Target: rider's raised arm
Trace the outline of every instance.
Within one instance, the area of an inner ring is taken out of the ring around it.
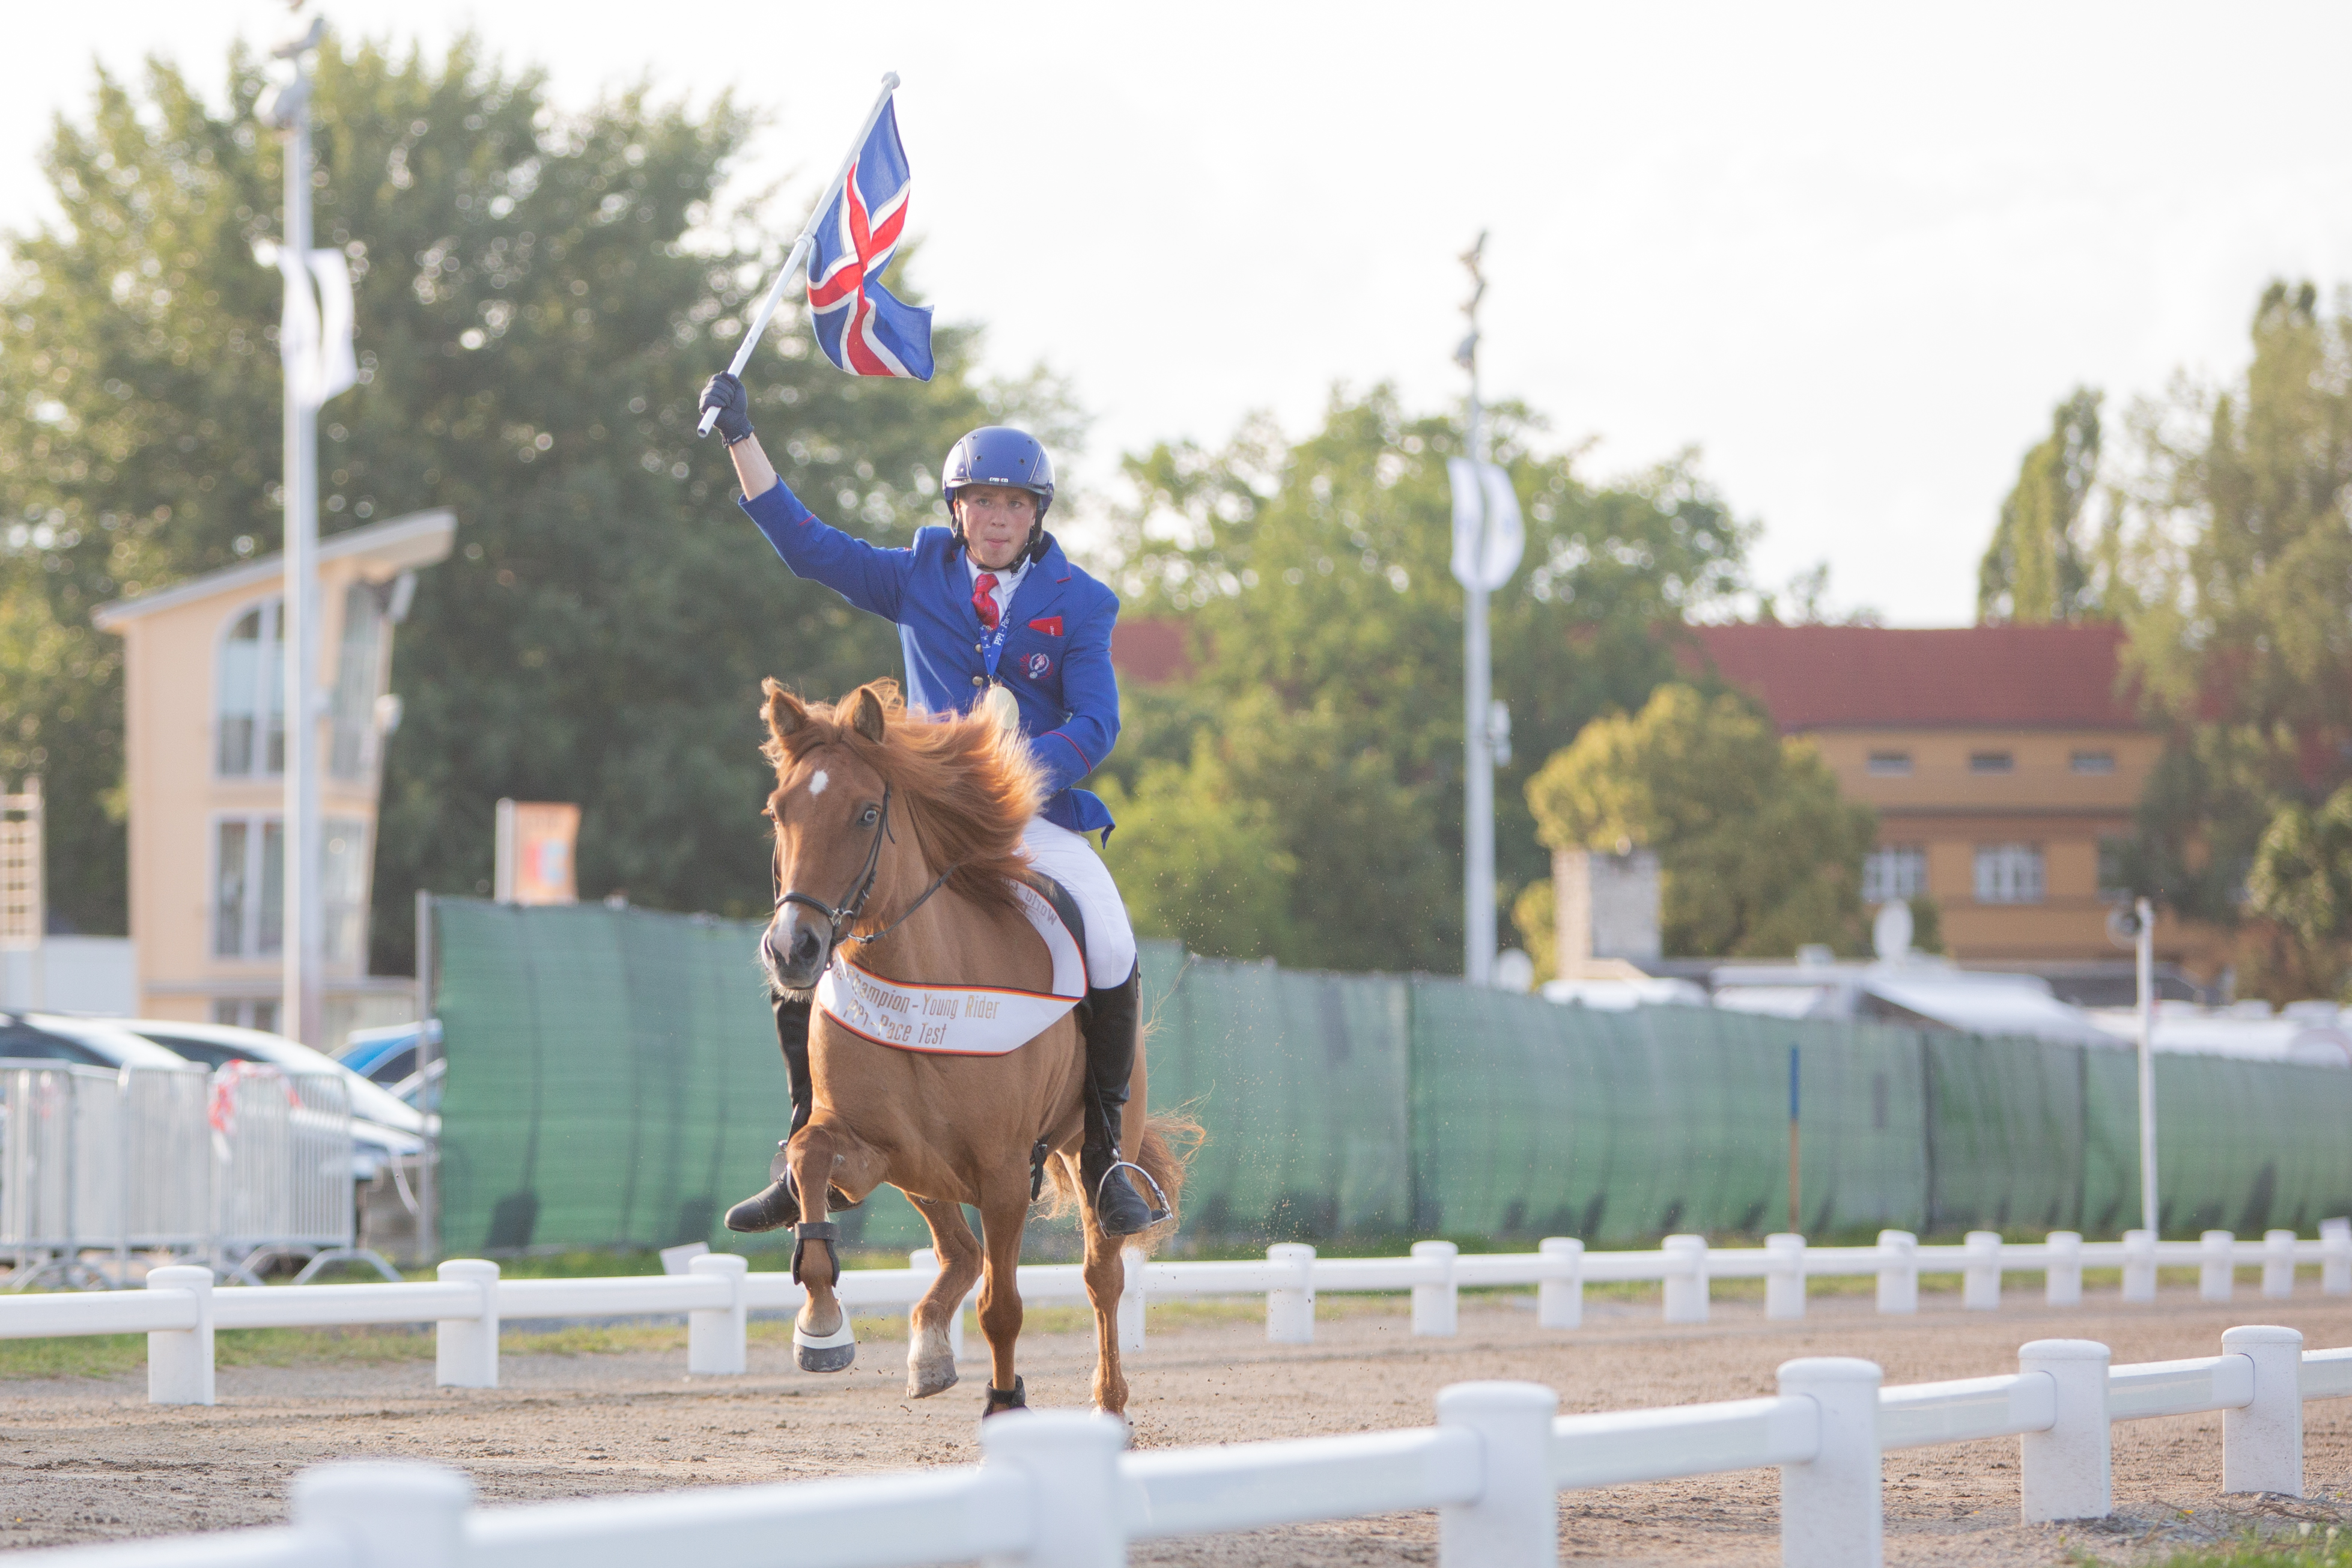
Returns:
[[[1102,607],[1088,613],[1073,627],[1064,658],[1062,694],[1067,718],[1059,728],[1033,737],[1032,751],[1045,770],[1049,795],[1076,784],[1108,759],[1120,728],[1118,696],[1110,654],[1110,633],[1118,610],[1117,601],[1105,593]]]
[[[748,397],[733,376],[714,376],[703,394],[700,407],[719,410],[716,429],[725,437],[744,493],[740,503],[793,574],[824,584],[861,609],[896,621],[913,558],[910,550],[880,548],[823,522],[783,484],[750,426]]]

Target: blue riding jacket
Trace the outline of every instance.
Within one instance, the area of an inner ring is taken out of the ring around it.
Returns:
[[[1012,690],[1050,794],[1041,814],[1047,820],[1081,834],[1110,829],[1114,821],[1098,795],[1072,787],[1106,760],[1119,731],[1119,708],[1109,643],[1119,604],[1112,591],[1071,563],[1048,534],[1045,554],[1033,563],[1012,594],[994,680]],[[973,601],[973,584],[961,550],[946,526],[920,528],[911,548],[881,548],[822,522],[780,479],[774,488],[740,503],[794,575],[824,584],[857,607],[895,623],[900,630],[909,704],[940,714],[967,712],[990,685],[984,631]]]

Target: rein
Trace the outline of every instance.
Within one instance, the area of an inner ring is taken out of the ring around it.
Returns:
[[[879,857],[885,838],[896,843],[890,822],[893,787],[886,782],[877,824],[866,859],[856,880],[838,906],[827,905],[819,899],[793,889],[781,891],[773,900],[776,910],[793,903],[806,908],[826,921],[828,929],[827,963],[845,941],[870,943],[880,941],[905,922],[945,884],[956,868],[948,868],[892,921],[878,931],[860,937],[855,931],[877,879]],[[777,846],[772,862],[772,878],[781,884],[781,845]]]

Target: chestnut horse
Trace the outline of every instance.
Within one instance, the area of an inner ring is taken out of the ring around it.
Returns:
[[[1052,959],[1012,889],[1031,872],[1020,839],[1044,793],[1025,740],[994,710],[940,720],[904,710],[895,682],[870,682],[835,705],[802,701],[772,679],[762,682],[775,784],[765,812],[773,820],[778,904],[761,942],[761,961],[778,992],[806,992],[844,948],[868,972],[903,984],[1052,990]],[[809,1034],[814,1112],[783,1153],[803,1208],[794,1272],[807,1289],[795,1340],[846,1341],[834,1245],[806,1236],[837,1204],[859,1202],[884,1183],[899,1187],[929,1224],[942,1272],[911,1313],[908,1394],[929,1397],[958,1381],[948,1330],[977,1279],[982,1280],[978,1314],[992,1352],[992,1387],[985,1415],[1020,1404],[1014,1347],[1024,1314],[1014,1279],[1033,1191],[1033,1149],[1043,1142],[1059,1204],[1076,1195],[1085,1058],[1076,1018],[1066,1014],[1025,1044],[1000,1057],[929,1055],[871,1042],[818,1009]],[[1095,1405],[1118,1415],[1129,1393],[1118,1358],[1117,1312],[1124,1275],[1119,1240],[1104,1236],[1083,1202],[1084,1276],[1097,1327]],[[1144,1169],[1166,1194],[1171,1215],[1141,1241],[1171,1231],[1185,1164],[1170,1140],[1198,1136],[1187,1118],[1164,1115],[1128,1120],[1120,1155]],[[801,1353],[809,1370],[842,1370],[855,1354]],[[1133,1104],[1147,1106],[1145,1057],[1139,1044],[1132,1082]],[[961,1205],[980,1210],[985,1249],[966,1223]]]

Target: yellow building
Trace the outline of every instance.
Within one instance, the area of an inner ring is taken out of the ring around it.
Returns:
[[[125,638],[125,745],[129,823],[129,917],[142,1016],[277,1028],[282,973],[284,752],[283,563],[271,555],[99,608],[94,624]],[[319,543],[321,715],[318,716],[325,947],[324,1039],[309,1043],[331,1048],[352,1026],[407,1017],[412,983],[367,977],[368,925],[383,739],[398,721],[398,700],[388,697],[394,627],[406,614],[418,569],[446,558],[455,534],[454,516],[436,510],[341,532]]]
[[[2136,806],[2164,740],[2138,720],[2119,669],[2123,634],[2116,626],[2000,626],[1925,630],[1766,624],[1695,627],[1699,646],[1722,679],[1757,697],[1783,733],[1811,738],[1845,794],[1879,812],[1879,841],[1864,867],[1864,902],[1927,896],[1938,904],[1945,948],[1959,962],[2049,972],[2116,968],[2123,956],[2106,934],[2107,913],[2121,895],[2114,885],[2115,847],[2131,832]],[[2160,916],[2156,942],[2158,958],[2211,979],[2227,958],[2220,932]]]

